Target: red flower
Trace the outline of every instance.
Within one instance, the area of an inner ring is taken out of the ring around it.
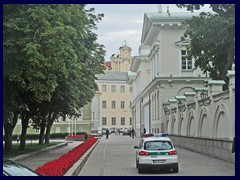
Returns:
[[[47,176],[62,176],[71,168],[73,164],[82,157],[82,155],[98,140],[94,138],[91,138],[71,150],[65,154],[64,154],[57,159],[54,160],[46,163],[42,166],[38,167],[35,171],[40,174]]]

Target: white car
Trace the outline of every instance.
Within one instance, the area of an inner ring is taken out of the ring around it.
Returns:
[[[142,173],[144,170],[149,169],[167,169],[171,170],[176,173],[179,171],[178,161],[178,157],[177,152],[170,138],[157,135],[158,136],[152,137],[150,137],[142,138],[138,146],[133,146],[136,150],[136,166],[138,169],[138,173]]]

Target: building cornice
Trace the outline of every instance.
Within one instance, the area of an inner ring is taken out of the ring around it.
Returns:
[[[211,78],[207,77],[174,77],[155,77],[152,81],[147,84],[143,90],[138,93],[138,94],[132,102],[131,107],[133,104],[133,106],[142,98],[149,95],[154,89],[156,87],[160,84],[163,83],[169,83],[173,84],[174,83],[183,83],[198,82],[200,81],[205,82],[207,80],[211,80]]]
[[[160,47],[158,44],[155,44],[152,49],[148,57],[149,57],[149,60],[152,60],[152,57],[153,59],[158,52]]]

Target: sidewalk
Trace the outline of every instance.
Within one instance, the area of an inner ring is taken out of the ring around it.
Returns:
[[[35,170],[39,167],[43,165],[47,162],[54,160],[58,158],[69,151],[84,142],[82,141],[68,141],[62,140],[58,142],[63,142],[59,145],[58,145],[50,147],[47,149],[42,150],[42,152],[38,152],[33,154],[29,154],[25,155],[26,156],[22,158],[18,156],[14,158],[10,158],[17,161],[25,165],[30,168],[30,169]],[[54,141],[53,139],[52,141]]]

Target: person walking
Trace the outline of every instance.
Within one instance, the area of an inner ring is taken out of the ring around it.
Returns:
[[[131,131],[132,137],[133,138],[134,138],[135,132],[133,127]]]
[[[106,133],[106,139],[108,139],[109,134],[109,130],[107,128]]]
[[[84,135],[85,141],[88,139],[88,134],[86,132]]]

